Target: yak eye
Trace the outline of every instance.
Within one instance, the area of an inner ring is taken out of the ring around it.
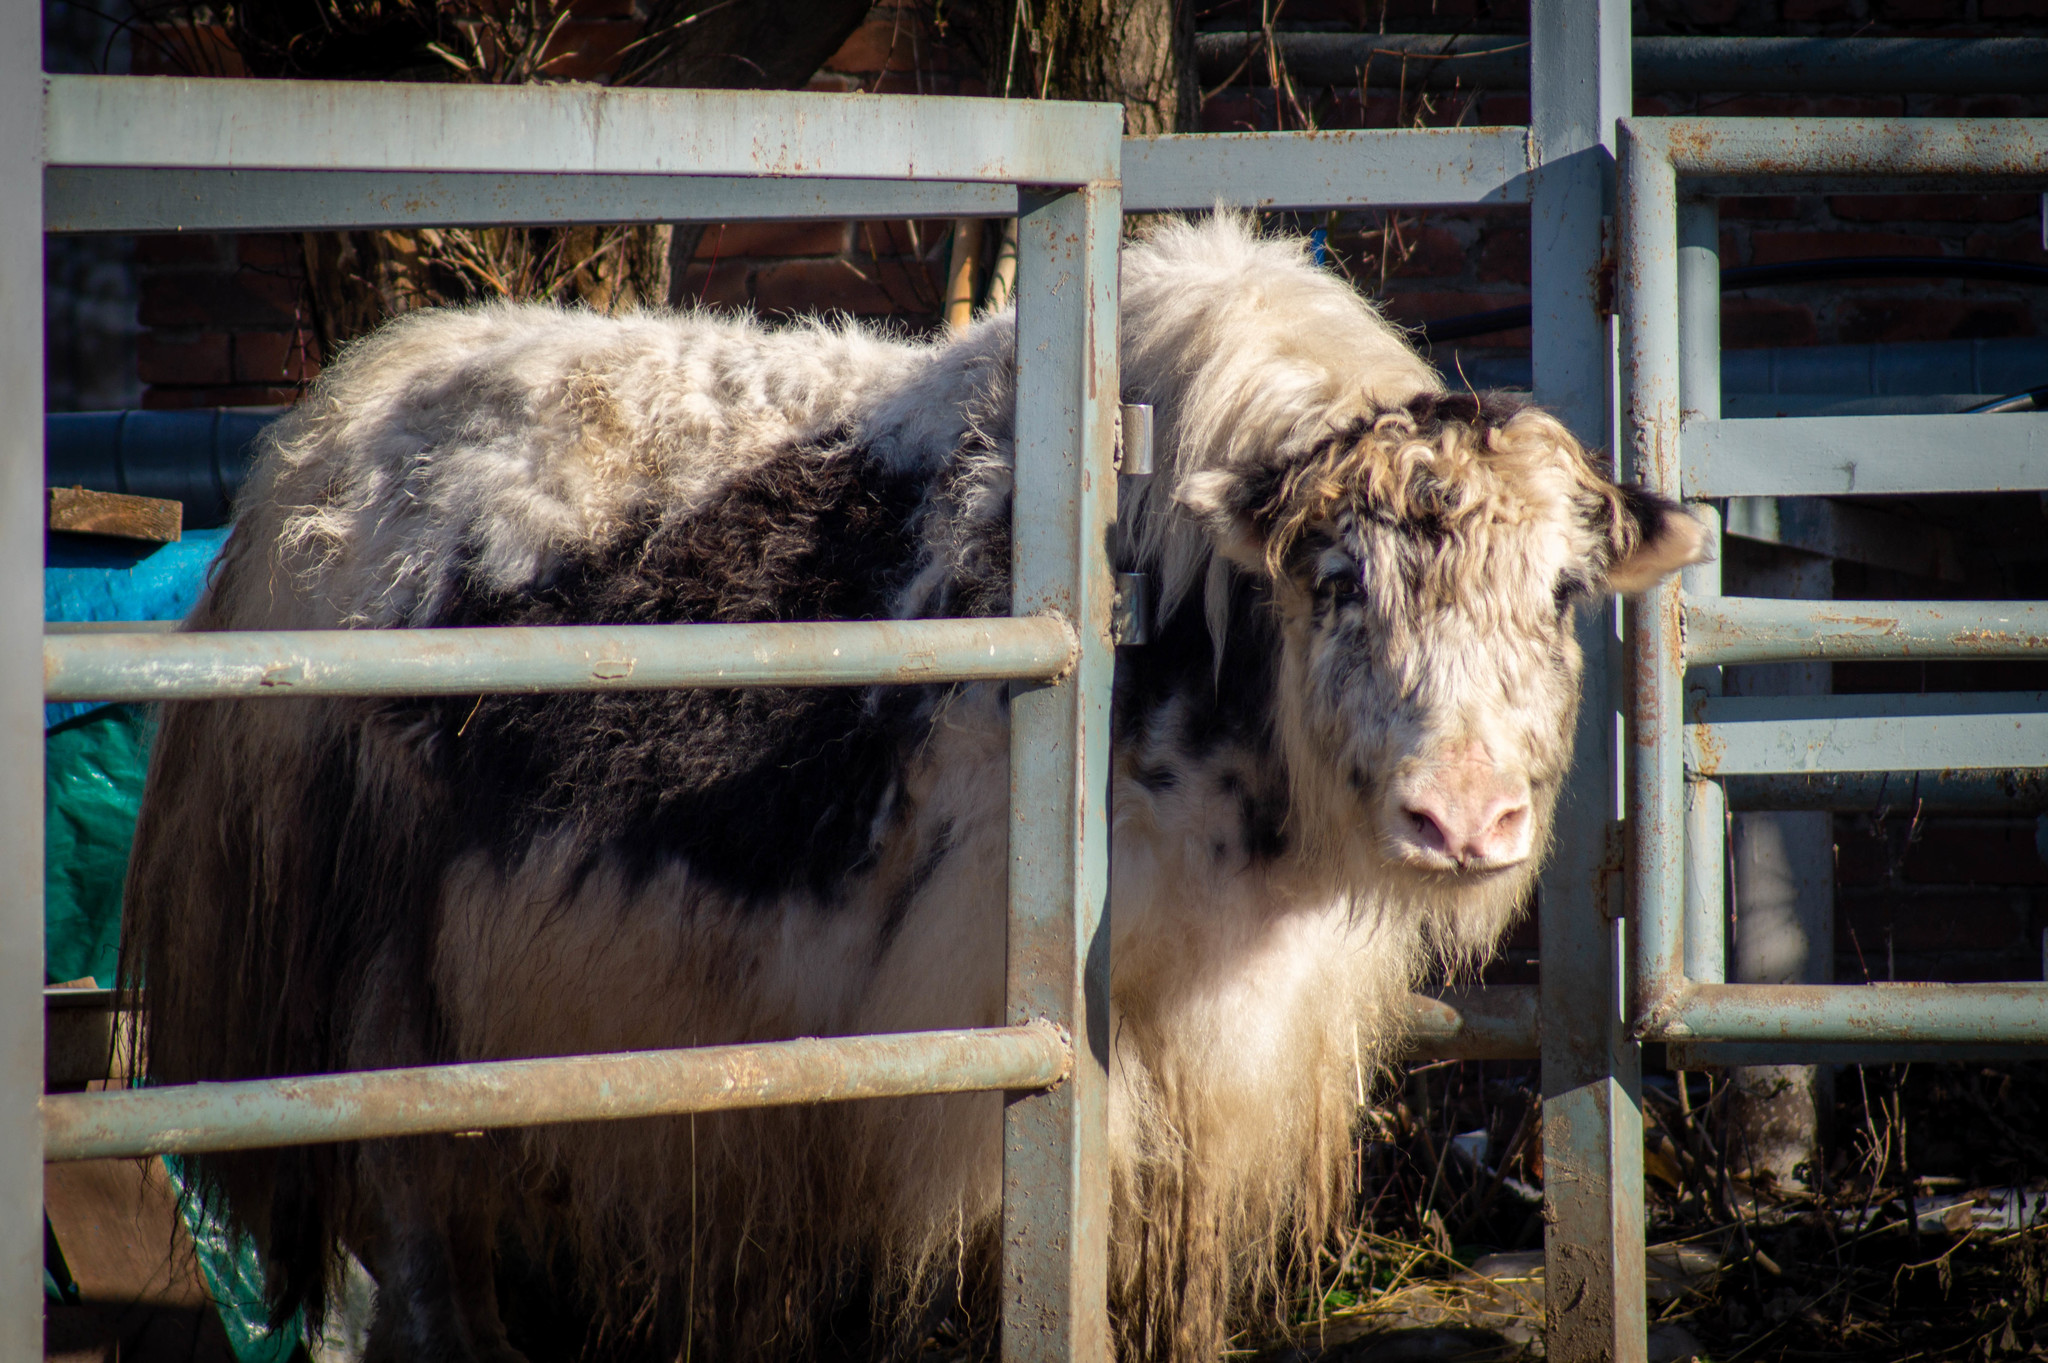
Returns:
[[[1356,568],[1349,564],[1341,568],[1327,572],[1319,577],[1315,585],[1317,593],[1337,602],[1353,601],[1362,595],[1362,582]]]

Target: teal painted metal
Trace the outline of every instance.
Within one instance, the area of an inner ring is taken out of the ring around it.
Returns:
[[[1557,848],[1542,876],[1540,923],[1547,1356],[1556,1363],[1640,1363],[1646,1356],[1640,1049],[1621,1026],[1618,784],[1614,693],[1609,682],[1619,645],[1611,601],[1582,606],[1578,631],[1586,666],[1572,770],[1558,806]],[[1531,184],[1532,368],[1535,392],[1591,450],[1614,450],[1613,341],[1600,290],[1608,216],[1613,211],[1614,129],[1630,108],[1629,9],[1624,0],[1537,0],[1530,9],[1531,141],[1541,160]]]
[[[557,173],[204,169],[60,166],[46,172],[45,230],[61,233],[142,233],[435,227],[488,223],[496,225],[614,224],[639,222],[996,217],[1015,216],[1018,195],[1014,185],[966,181],[906,181],[614,173],[566,177]]]
[[[1672,994],[1646,1022],[1644,1030],[1664,1039],[1710,1039],[1726,1041],[1877,1042],[1959,1042],[2048,1044],[2048,983],[1964,984],[1913,983],[1849,985],[1688,985]]]
[[[1120,415],[1116,357],[1117,248],[1123,215],[1114,183],[1063,194],[1026,193],[1019,222],[1017,467],[1013,509],[1013,598],[1016,611],[1052,613],[1071,623],[1079,639],[1076,664],[1058,685],[1017,691],[1011,700],[1008,1018],[1013,1023],[1048,1020],[1073,1037],[1074,1063],[1069,1080],[1050,1092],[1012,1099],[1005,1112],[1002,1322],[1005,1359],[1106,1363],[1113,1351],[1107,1320],[1109,1176],[1106,1142],[1109,1030],[1108,797],[1113,583],[1103,550],[1115,512],[1114,454]],[[1118,123],[1111,108],[1104,126],[1113,137]]]
[[[1413,995],[1410,1002],[1411,1055],[1420,1058],[1492,1059],[1531,1059],[1540,1056],[1542,1021],[1537,987],[1503,985],[1465,990],[1448,990],[1436,995]]]
[[[1806,696],[1705,698],[1692,707],[1697,722],[1684,727],[1685,768],[1701,779],[1746,774],[1903,771],[1937,757],[1951,770],[2048,766],[2048,693],[1961,693],[1951,694]]]
[[[1529,130],[1517,126],[1320,132],[1312,137],[1286,133],[1208,133],[1126,139],[1122,156],[1125,211],[1206,210],[1221,204],[1271,209],[1309,209],[1526,203],[1529,197],[1531,160]]]
[[[938,682],[1005,678],[1050,681],[1064,674],[1077,658],[1076,632],[1057,618],[756,624],[719,624],[213,633],[56,635],[44,640],[47,697],[52,700],[148,701],[324,695],[395,696],[602,690]]]
[[[1917,799],[1920,784],[1963,806],[2023,805],[2048,785],[2022,767],[2048,767],[2048,697],[2031,695],[1722,698],[1699,686],[1687,696],[1690,725],[1672,702],[1683,666],[1816,657],[1947,658],[2041,656],[2048,609],[2037,604],[1735,601],[1706,594],[1686,605],[1677,584],[1649,596],[1633,615],[1630,645],[1631,885],[1636,945],[1630,1022],[1639,1037],[1693,1044],[1771,1043],[1779,1060],[1808,1045],[2004,1046],[2048,1043],[2048,985],[1790,986],[1722,985],[1695,935],[1708,930],[1705,911],[1674,886],[1673,863],[1717,855],[1720,839],[1695,818],[1687,832],[1707,846],[1686,847],[1669,816],[1688,776],[1696,793],[1728,780],[1730,802],[1744,807]],[[2048,485],[2048,424],[1985,425],[1996,418],[1858,418],[1726,422],[1700,407],[1670,401],[1686,304],[1678,279],[1678,195],[1771,185],[1774,189],[2048,182],[2048,124],[2040,121],[1643,120],[1622,123],[1618,271],[1632,442],[1646,483],[1669,494],[1732,496],[2043,488]]]
[[[1689,665],[1811,659],[1918,660],[2015,658],[2048,658],[2048,603],[2001,601],[1809,601],[1755,598],[1697,599],[1690,590],[1683,613],[1685,657]]]
[[[1686,424],[1684,494],[1700,498],[1740,495],[1860,495],[1950,491],[1965,492],[2030,491],[2048,489],[2048,413],[2009,413],[1728,419]],[[1969,459],[1957,459],[1954,452],[1968,449]]]
[[[1042,1089],[1061,1083],[1069,1071],[1069,1047],[1059,1029],[1042,1022],[1022,1026],[853,1037],[807,1038],[740,1045],[485,1062],[230,1083],[194,1084],[94,1094],[46,1094],[41,1102],[44,1159],[62,1161],[245,1149],[582,1121],[602,1121],[919,1094]]]
[[[672,89],[618,89],[586,84],[484,86],[432,83],[45,76],[46,165],[495,173],[699,175],[1068,184],[1118,179],[1120,141],[1101,142],[1099,111],[1085,104],[1054,101]]]
[[[39,1363],[43,1356],[43,1218],[38,1124],[33,1098],[41,1086],[44,1047],[41,987],[44,982],[43,837],[44,751],[40,686],[28,644],[40,631],[45,495],[40,457],[44,394],[44,323],[41,182],[40,7],[29,0],[13,0],[0,9],[0,205],[0,639],[11,645],[0,649],[0,866],[0,1363]]]

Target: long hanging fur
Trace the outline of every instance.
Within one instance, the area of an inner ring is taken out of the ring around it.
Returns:
[[[1287,244],[1226,218],[1167,226],[1124,254],[1121,315],[1125,395],[1156,405],[1163,470],[1125,500],[1115,555],[1160,583],[1158,638],[1118,661],[1112,909],[1112,1297],[1126,1357],[1210,1358],[1234,1313],[1277,1295],[1344,1211],[1357,1102],[1400,1045],[1406,994],[1433,971],[1483,959],[1517,908],[1535,867],[1468,879],[1406,870],[1388,841],[1387,801],[1454,738],[1526,769],[1543,825],[1568,755],[1578,664],[1568,604],[1610,580],[1651,581],[1700,550],[1682,512],[1609,484],[1560,426],[1537,411],[1455,397],[1366,302]],[[994,1024],[1002,1020],[1007,721],[1004,687],[965,685],[364,701],[285,699],[166,706],[128,882],[128,981],[145,988],[148,1072],[169,1083],[477,1059]],[[932,617],[1007,613],[1014,325],[1003,315],[950,342],[910,343],[821,322],[775,329],[697,314],[616,318],[503,305],[407,316],[350,350],[274,430],[193,630]],[[206,1157],[201,1182],[266,1249],[276,1309],[321,1312],[338,1242],[380,1276],[380,1356],[511,1359],[490,1254],[514,1244],[537,1273],[566,1263],[594,1339],[734,1359],[887,1351],[943,1318],[988,1340],[1000,1177],[1000,1095],[959,1096]]]

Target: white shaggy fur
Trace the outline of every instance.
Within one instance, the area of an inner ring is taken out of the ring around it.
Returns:
[[[1468,964],[1493,948],[1536,865],[1446,874],[1402,843],[1400,795],[1458,750],[1515,770],[1533,792],[1538,852],[1567,755],[1578,668],[1561,581],[1589,592],[1621,564],[1653,579],[1698,551],[1684,530],[1637,526],[1561,427],[1538,413],[1438,425],[1407,413],[1441,381],[1364,300],[1284,243],[1222,218],[1167,226],[1123,256],[1122,385],[1158,409],[1161,473],[1123,508],[1118,558],[1158,576],[1162,619],[1192,601],[1216,651],[1118,735],[1113,798],[1111,1170],[1115,1192],[1112,1293],[1126,1354],[1189,1360],[1214,1356],[1228,1313],[1275,1287],[1294,1249],[1342,1216],[1356,1102],[1400,1044],[1404,999],[1436,963]],[[893,605],[901,617],[947,613],[1008,513],[1013,320],[999,315],[952,342],[893,341],[851,325],[764,326],[698,314],[607,319],[550,308],[504,305],[405,317],[348,353],[274,436],[198,628],[434,626],[464,593],[532,594],[566,561],[624,543],[649,506],[673,518],[716,515],[723,490],[790,449],[824,441],[933,480],[921,562]],[[1003,1018],[1007,722],[1001,687],[961,686],[941,699],[866,868],[823,899],[803,889],[745,904],[677,859],[641,879],[586,855],[567,824],[505,866],[478,852],[441,867],[425,961],[435,1022],[374,962],[341,1057],[351,1065],[556,1054],[994,1024]],[[488,1250],[496,1217],[577,1249],[598,1308],[625,1334],[668,1311],[680,1331],[763,1357],[818,1347],[811,1312],[865,1265],[879,1302],[969,1311],[984,1287],[1000,1190],[1000,1096],[976,1095],[521,1133],[456,1153],[367,1156],[332,1224],[391,1286],[436,1245]],[[217,949],[221,898],[263,906],[271,893],[233,860],[288,867],[302,826],[291,802],[333,743],[352,752],[361,817],[390,823],[384,862],[404,866],[406,828],[464,794],[435,785],[438,730],[359,702],[175,709],[153,775],[130,900],[152,925],[153,1056],[164,1079],[210,1078],[284,1061],[223,1058],[193,1037],[249,1024],[176,966]],[[486,1278],[380,1329],[385,1357],[510,1357]],[[1191,740],[1203,695],[1258,638],[1277,639],[1268,734]],[[275,1230],[261,1177],[221,1175],[244,1222]],[[1433,551],[1402,527],[1412,513],[1446,529]],[[1405,510],[1416,469],[1432,470],[1428,509]],[[1247,490],[1269,469],[1294,469],[1271,495]]]

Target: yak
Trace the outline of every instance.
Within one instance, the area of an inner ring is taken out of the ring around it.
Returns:
[[[1118,653],[1113,691],[1110,1064],[1111,1300],[1122,1357],[1203,1360],[1347,1212],[1360,1100],[1402,1044],[1403,1000],[1429,973],[1483,961],[1529,894],[1570,757],[1581,672],[1574,603],[1642,589],[1704,554],[1701,524],[1680,506],[1612,481],[1557,419],[1506,394],[1454,392],[1370,303],[1294,242],[1226,213],[1158,225],[1121,254],[1122,396],[1155,406],[1159,472],[1124,489],[1111,554],[1156,587],[1153,639]],[[145,986],[146,1069],[160,1083],[1000,1024],[1004,1020],[1007,685],[961,684],[399,699],[269,698],[165,705],[127,882],[127,978]],[[1015,326],[1003,313],[950,338],[912,339],[845,321],[764,322],[700,311],[608,317],[543,305],[498,303],[405,315],[347,350],[271,431],[191,630],[916,619],[1008,614]],[[263,1249],[274,1310],[319,1315],[346,1251],[375,1279],[372,1363],[517,1363],[536,1298],[561,1303],[550,1327],[606,1357],[804,1358],[900,1355],[940,1325],[991,1348],[1003,1096],[973,1094],[205,1156],[191,1163],[197,1186]]]

